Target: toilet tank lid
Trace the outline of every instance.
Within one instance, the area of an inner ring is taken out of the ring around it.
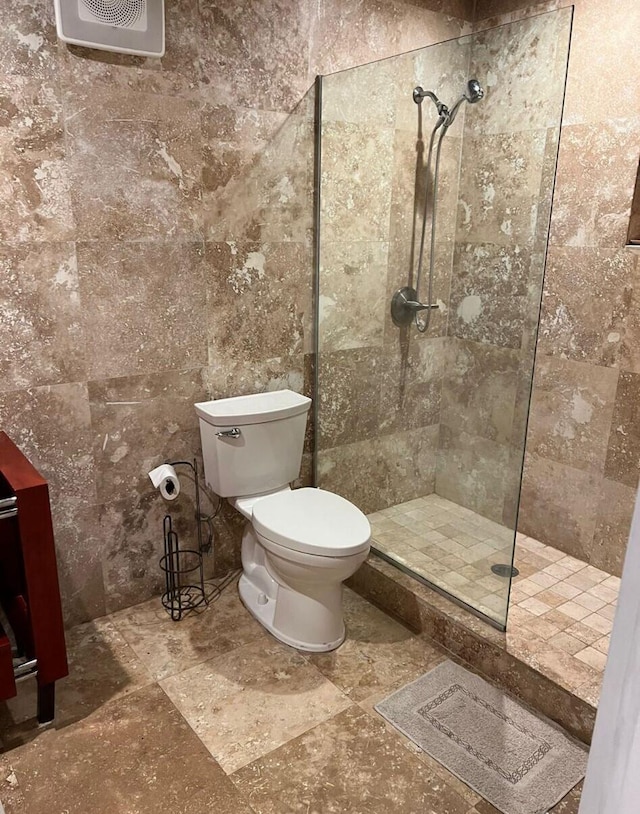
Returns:
[[[238,424],[250,424],[267,422],[289,417],[308,411],[312,399],[290,390],[280,390],[268,392],[208,401],[195,404],[196,412],[201,419],[215,426],[230,426]]]

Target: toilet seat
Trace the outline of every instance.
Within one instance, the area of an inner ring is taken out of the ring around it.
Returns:
[[[293,551],[327,557],[346,557],[367,550],[370,544],[371,530],[368,519],[357,507],[338,495],[321,489],[311,488],[302,488],[297,490],[280,492],[262,498],[253,506],[252,527],[264,538]]]

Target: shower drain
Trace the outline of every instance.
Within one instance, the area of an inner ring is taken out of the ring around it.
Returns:
[[[491,566],[491,571],[495,574],[501,577],[507,578],[508,577],[515,577],[519,575],[519,571],[517,568],[507,564],[495,564]]]

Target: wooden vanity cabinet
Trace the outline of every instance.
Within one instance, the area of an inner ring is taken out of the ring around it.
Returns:
[[[38,472],[4,432],[0,432],[0,603],[3,617],[10,627],[19,658],[14,668],[14,656],[8,632],[0,627],[0,701],[15,696],[18,690],[16,676],[34,675],[38,689],[37,719],[42,723],[53,720],[55,709],[55,682],[68,674],[66,651],[51,515],[47,482]]]

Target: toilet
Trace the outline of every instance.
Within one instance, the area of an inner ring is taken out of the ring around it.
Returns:
[[[200,427],[206,482],[217,495],[226,498],[247,520],[242,542],[242,574],[239,583],[240,598],[253,616],[280,641],[304,651],[323,652],[335,649],[344,641],[345,633],[342,606],[342,584],[366,560],[370,548],[371,528],[366,516],[349,501],[328,491],[315,488],[290,489],[290,483],[299,477],[307,417],[312,400],[288,389],[270,392],[215,400],[195,404]]]

